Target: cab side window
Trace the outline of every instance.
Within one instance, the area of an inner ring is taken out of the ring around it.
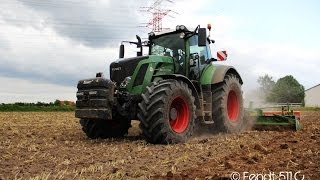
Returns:
[[[196,36],[194,36],[189,39],[190,47],[190,54],[198,53],[197,54],[199,55],[200,63],[201,65],[205,64],[205,61],[211,57],[208,56],[210,56],[208,52],[207,46],[201,47],[198,46],[198,37]]]

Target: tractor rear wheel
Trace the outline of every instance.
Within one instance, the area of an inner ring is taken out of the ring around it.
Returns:
[[[245,128],[245,121],[243,117],[244,116],[243,107],[243,100],[240,81],[238,77],[232,74],[227,74],[223,82],[219,84],[213,89],[212,102],[212,116],[215,122],[214,126],[215,130],[225,132],[235,133],[243,131]]]
[[[196,116],[195,113],[196,107],[194,104],[195,99],[192,95],[192,92],[188,85],[182,82],[175,80],[163,80],[158,82],[147,88],[146,92],[142,96],[142,102],[138,104],[139,108],[138,117],[140,120],[140,127],[143,135],[149,143],[157,143],[164,144],[184,142],[193,134],[195,124],[195,120]]]
[[[128,130],[131,125],[129,120],[124,122],[122,118],[120,123],[116,120],[100,120],[102,119],[96,120],[84,119],[80,119],[80,124],[82,125],[82,129],[89,138],[93,139],[102,138],[102,139],[116,137],[121,137],[128,133]]]

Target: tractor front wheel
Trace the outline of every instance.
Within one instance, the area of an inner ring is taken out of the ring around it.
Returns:
[[[192,92],[188,85],[182,82],[175,80],[163,80],[158,82],[147,88],[146,92],[142,96],[142,102],[138,104],[139,108],[138,117],[140,120],[140,127],[142,131],[142,135],[145,137],[148,142],[164,144],[184,142],[192,135],[194,129],[196,116],[195,113],[196,108],[194,104],[195,99],[192,95]]]
[[[227,132],[234,133],[243,131],[246,127],[245,126],[245,121],[243,117],[244,116],[243,107],[243,99],[242,95],[241,86],[238,77],[232,74],[227,74],[223,82],[219,84],[213,89],[213,93],[212,97],[213,99],[212,104],[213,102],[212,108],[213,108],[212,112],[212,116],[215,122],[214,126],[217,131]]]
[[[130,121],[123,121],[123,119],[118,119],[122,121],[120,122],[115,121],[117,120],[105,120],[99,119],[95,120],[85,119],[80,119],[80,123],[82,127],[82,129],[89,138],[93,139],[102,138],[102,139],[116,137],[121,137],[128,133],[128,130],[130,126],[131,126]]]

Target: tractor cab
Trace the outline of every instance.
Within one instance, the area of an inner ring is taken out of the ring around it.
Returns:
[[[191,31],[187,29],[184,25],[178,25],[175,31],[168,32],[164,33],[159,33],[157,34],[153,32],[149,33],[149,40],[148,44],[149,48],[149,55],[167,56],[173,58],[176,67],[174,73],[183,75],[193,80],[199,80],[200,78],[201,70],[203,70],[205,66],[215,59],[212,58],[209,43],[214,42],[207,37],[205,28],[201,28],[198,26],[195,30]]]
[[[139,50],[137,53],[137,56],[133,61],[138,62],[136,59],[143,59],[148,57],[143,56],[143,47],[147,47],[149,52],[148,53],[149,58],[151,56],[164,57],[170,57],[173,61],[174,66],[174,70],[173,74],[179,74],[184,76],[192,80],[200,80],[203,70],[214,61],[218,60],[212,57],[210,49],[210,44],[215,42],[209,39],[210,35],[207,37],[207,29],[208,29],[210,33],[211,25],[209,24],[207,28],[202,28],[198,26],[193,30],[187,29],[184,25],[180,25],[176,26],[176,30],[169,31],[165,32],[150,32],[148,35],[148,41],[142,42],[140,37],[136,35],[137,39],[137,42],[126,41],[122,41],[120,48],[119,58],[122,59],[124,58],[124,47],[123,43],[135,44]]]

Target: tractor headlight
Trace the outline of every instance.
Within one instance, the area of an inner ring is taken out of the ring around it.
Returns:
[[[185,33],[183,31],[180,35],[180,37],[182,40],[185,36]]]
[[[181,31],[186,30],[186,27],[183,25],[177,25],[176,27],[176,31]]]
[[[122,87],[126,87],[129,83],[131,79],[131,77],[129,76],[125,78],[120,85]]]
[[[148,32],[149,40],[150,38],[155,36],[155,33],[154,32],[150,32],[149,34]]]

